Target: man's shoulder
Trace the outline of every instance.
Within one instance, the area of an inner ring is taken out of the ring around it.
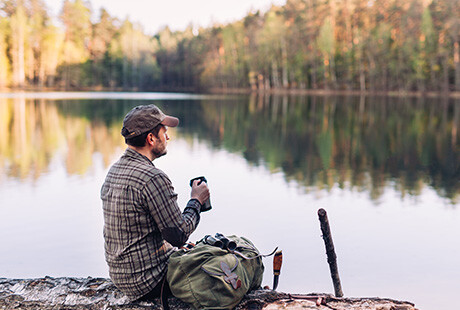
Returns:
[[[143,168],[145,168],[143,177],[147,180],[155,179],[160,178],[164,178],[169,179],[169,177],[160,169],[152,165],[147,165],[142,167]]]
[[[126,158],[122,157],[115,163],[111,167],[108,172],[106,181],[118,183],[121,183],[125,185],[130,185],[139,188],[143,187],[146,183],[153,179],[162,178],[169,179],[167,175],[161,170],[157,168],[151,163],[141,160],[134,159],[130,158]]]
[[[133,159],[129,160],[121,161],[119,163],[119,167],[125,166],[125,168],[135,174],[136,172],[140,173],[140,176],[144,178],[149,179],[154,177],[158,175],[165,175],[165,174],[162,170],[157,168],[156,166],[149,162],[147,162],[143,160],[136,160],[138,159],[132,160]]]

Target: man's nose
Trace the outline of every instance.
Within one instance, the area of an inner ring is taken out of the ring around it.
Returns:
[[[166,140],[169,140],[170,138],[168,134],[166,132],[165,134]]]

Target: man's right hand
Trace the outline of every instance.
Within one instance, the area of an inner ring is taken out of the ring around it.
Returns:
[[[197,199],[202,205],[210,198],[210,194],[209,189],[206,183],[199,180],[195,180],[192,185],[191,195],[191,199]],[[197,184],[200,183],[199,185]]]

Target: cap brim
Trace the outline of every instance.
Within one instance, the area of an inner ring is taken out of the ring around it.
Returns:
[[[164,120],[160,123],[162,124],[169,127],[177,127],[179,123],[179,119],[178,118],[166,115]]]

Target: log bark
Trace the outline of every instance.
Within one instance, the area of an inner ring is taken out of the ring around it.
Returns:
[[[105,310],[109,309],[114,310],[122,309],[129,310],[162,309],[159,299],[152,302],[132,302],[114,286],[110,279],[100,278],[58,278],[47,277],[35,279],[12,279],[0,278],[0,309],[47,310],[65,310],[78,309]],[[325,294],[290,294],[268,290],[259,290],[248,293],[236,308],[236,310],[249,309],[253,310],[260,309],[305,309],[328,310],[333,309],[342,310],[380,310],[384,309],[399,310],[416,310],[413,303],[381,298],[338,298]],[[169,298],[170,309],[191,309],[188,305],[175,298]]]

